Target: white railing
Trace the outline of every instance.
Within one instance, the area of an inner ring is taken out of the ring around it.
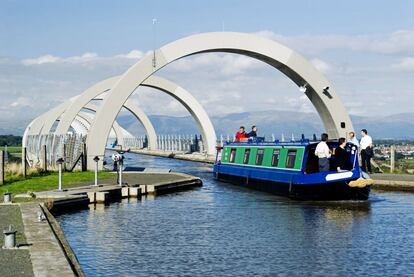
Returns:
[[[30,135],[28,136],[26,148],[27,152],[27,159],[29,162],[29,166],[34,167],[40,165],[42,158],[42,153],[45,147],[46,153],[46,158],[48,166],[55,167],[56,165],[56,161],[60,158],[64,158],[67,166],[72,167],[79,157],[79,156],[83,151],[83,146],[86,141],[86,136],[76,134],[70,135],[72,134],[60,135],[49,134],[47,135]]]

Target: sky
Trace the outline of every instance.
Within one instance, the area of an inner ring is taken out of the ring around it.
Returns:
[[[192,34],[214,31],[230,31],[250,33],[278,41],[297,51],[314,64],[330,81],[351,114],[365,116],[387,115],[414,112],[414,19],[412,15],[414,1],[187,1],[62,1],[18,1],[0,0],[0,128],[6,128],[21,124],[25,125],[35,117],[73,96],[77,95],[95,83],[109,77],[122,74],[145,54],[167,43]],[[289,79],[269,66],[247,57],[231,54],[211,53],[184,58],[167,66],[157,74],[175,82],[191,92],[211,115],[258,110],[288,110],[308,112],[315,112],[310,102]],[[153,89],[139,87],[132,97],[133,101],[149,114],[186,115],[187,111],[175,100]]]

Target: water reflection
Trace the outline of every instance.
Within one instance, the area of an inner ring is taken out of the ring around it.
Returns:
[[[414,234],[411,227],[414,217],[414,195],[389,193],[379,195],[374,192],[370,201],[301,202],[212,180],[210,167],[196,163],[143,156],[128,156],[130,162],[137,166],[170,168],[200,176],[205,186],[192,190],[154,197],[125,200],[109,205],[91,206],[90,210],[61,215],[57,218],[88,276],[266,276],[272,275],[293,276],[313,275],[318,276],[335,275],[339,276],[360,275],[376,276],[383,275],[409,275],[414,272]]]

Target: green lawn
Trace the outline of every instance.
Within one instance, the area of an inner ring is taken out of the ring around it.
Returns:
[[[32,270],[32,266],[28,249],[10,250],[6,250],[1,248],[3,244],[3,233],[0,237],[0,276],[34,276]],[[16,205],[0,205],[0,229],[2,230],[7,229],[11,224],[13,227],[13,229],[17,230],[16,239],[17,244],[26,244],[26,239],[24,235],[24,228],[21,215],[20,208]]]
[[[409,164],[414,164],[414,159],[408,160],[410,159],[406,159],[404,160],[400,160],[404,163]]]
[[[21,150],[22,152],[22,147],[18,146],[9,146],[11,147],[7,147],[8,155],[10,161],[21,161],[21,155],[22,157]],[[0,146],[0,150],[5,150],[5,148],[3,145],[1,148]]]
[[[13,153],[21,153],[22,149],[22,147],[20,146],[8,146],[7,149],[8,152]],[[5,148],[6,147],[2,146],[1,145],[0,150],[5,150]]]
[[[58,172],[52,172],[39,176],[29,177],[26,179],[22,179],[11,182],[6,182],[6,184],[0,186],[0,193],[1,195],[6,192],[10,192],[14,194],[50,190],[58,188]],[[63,188],[73,187],[76,186],[94,184],[94,172],[86,172],[67,172],[63,173],[62,180],[62,184]],[[111,181],[115,182],[115,175],[111,173],[102,171],[103,172],[99,172],[99,181]]]

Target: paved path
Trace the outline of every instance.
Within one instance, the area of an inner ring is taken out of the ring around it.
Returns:
[[[180,151],[169,151],[155,150],[131,149],[131,153],[141,154],[145,155],[156,156],[172,158],[183,160],[195,161],[196,162],[208,163],[213,164],[215,160],[215,156],[210,156],[198,153],[185,154],[184,152]]]
[[[29,248],[33,269],[35,276],[58,276],[62,277],[69,276],[74,276],[73,272],[60,245],[46,220],[38,223],[37,216],[38,211],[41,211],[39,204],[33,203],[29,203],[20,205],[27,243],[32,245]]]
[[[371,174],[374,179],[382,180],[399,181],[405,181],[414,182],[414,174]]]
[[[371,176],[375,181],[375,185],[374,183],[373,189],[387,190],[390,191],[397,191],[414,192],[414,175],[406,174],[371,174]]]
[[[24,229],[19,205],[15,204],[0,204],[0,265],[0,277],[30,277],[34,276],[31,263],[29,250],[25,247],[17,249],[3,249],[1,248],[4,244],[3,238],[4,238],[2,231],[12,225],[17,231],[17,244],[21,246],[26,244],[26,239],[24,235]],[[13,270],[10,270],[10,266],[6,265],[13,265]]]

